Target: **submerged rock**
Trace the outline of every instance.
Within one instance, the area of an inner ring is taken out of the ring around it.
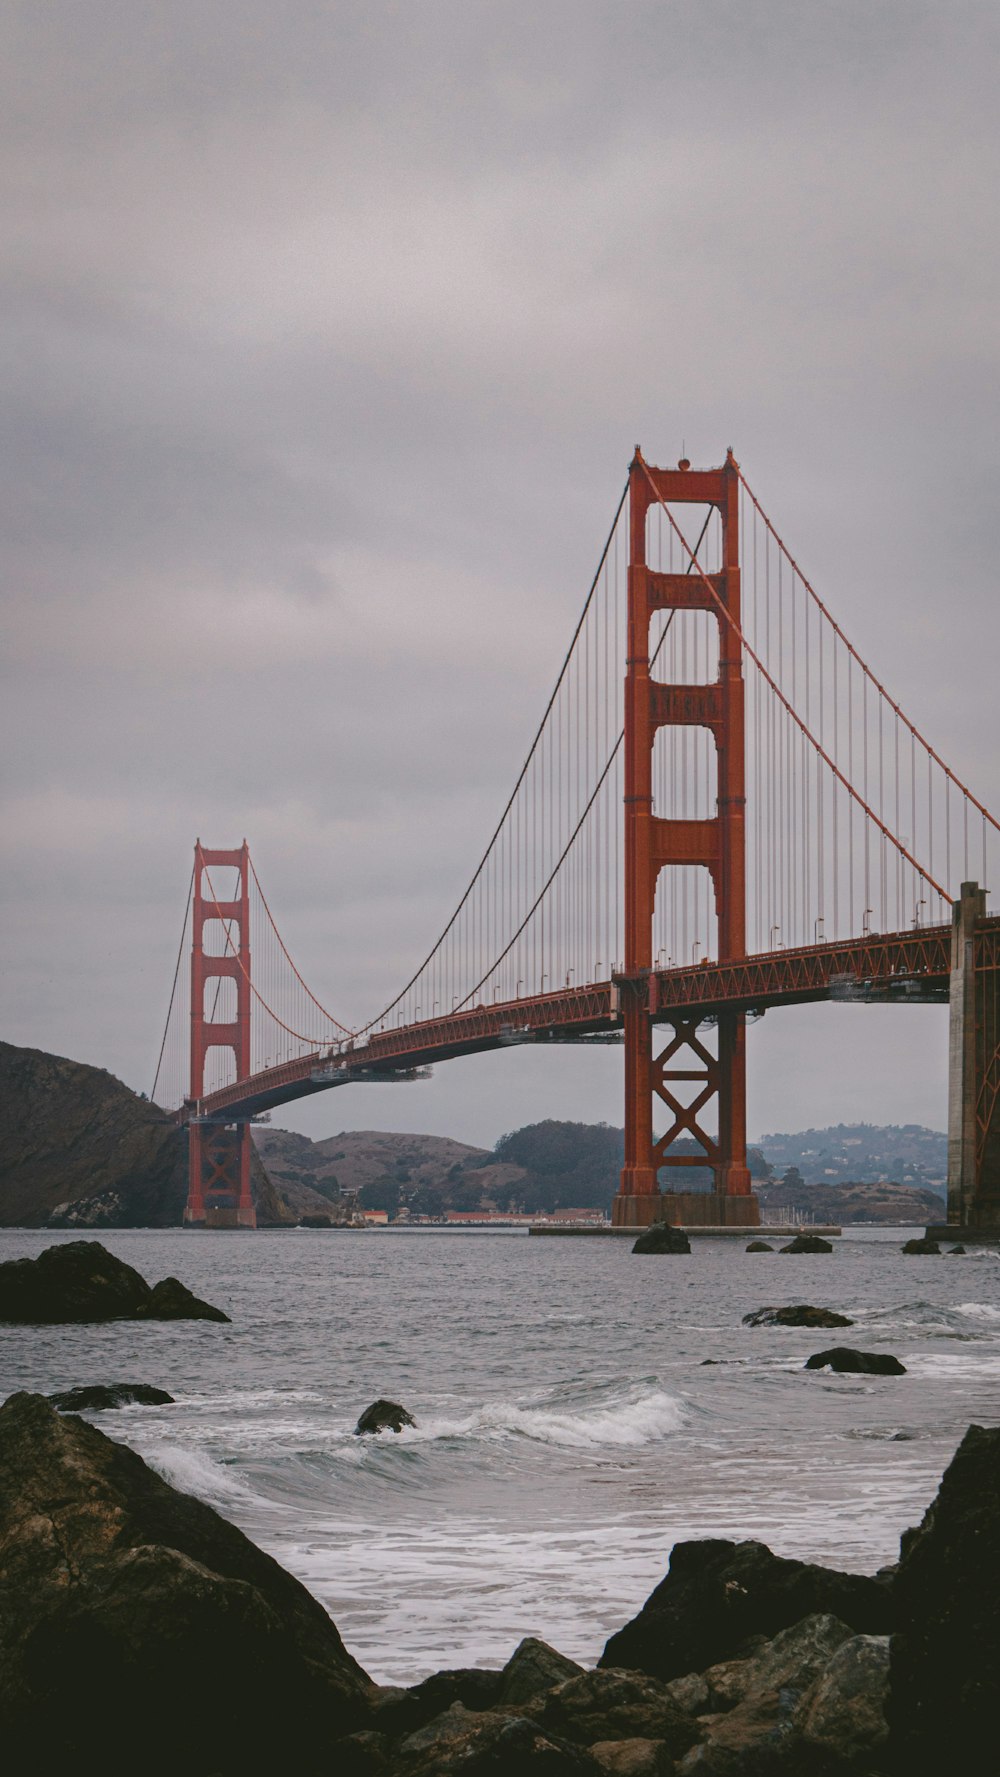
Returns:
[[[938,1242],[925,1236],[911,1239],[905,1242],[900,1250],[904,1255],[939,1255],[941,1250]]]
[[[361,1415],[355,1428],[355,1435],[377,1434],[386,1429],[399,1434],[405,1426],[415,1426],[416,1422],[406,1409],[399,1404],[384,1398],[380,1398],[370,1405]]]
[[[960,1244],[949,1249],[946,1256],[964,1256],[966,1253],[966,1248]]]
[[[654,1223],[639,1235],[632,1248],[633,1253],[650,1254],[690,1254],[691,1250],[689,1238],[683,1230],[665,1223]]]
[[[781,1307],[764,1307],[743,1317],[743,1324],[750,1326],[772,1325],[790,1327],[821,1327],[832,1328],[852,1326],[854,1322],[847,1317],[834,1311],[805,1304],[799,1304]]]
[[[897,1769],[913,1777],[931,1777],[950,1770],[982,1777],[996,1769],[996,1687],[1000,1653],[1000,1429],[969,1428],[942,1479],[938,1492],[919,1528],[904,1533],[895,1590],[898,1607],[898,1632],[893,1639],[889,1712]]]
[[[201,1318],[227,1322],[229,1317],[220,1310],[200,1301],[175,1279],[169,1277],[151,1289],[138,1272],[110,1253],[96,1239],[61,1243],[43,1251],[37,1258],[10,1261],[0,1264],[0,1322],[16,1324],[76,1324],[123,1320]]]
[[[78,1770],[125,1777],[139,1765],[158,1775],[181,1770],[232,1777],[284,1768],[311,1774],[331,1770],[329,1747],[339,1736],[368,1726],[372,1686],[343,1645],[330,1616],[302,1585],[206,1504],[169,1486],[133,1452],[79,1418],[63,1418],[40,1395],[18,1394],[0,1408],[0,1618],[0,1730],[6,1767],[12,1772]]]
[[[154,1405],[173,1404],[174,1398],[164,1390],[144,1384],[78,1386],[67,1391],[51,1394],[46,1399],[61,1412],[78,1412],[116,1409],[131,1404]]]
[[[639,1670],[670,1681],[697,1672],[735,1655],[751,1635],[773,1636],[809,1615],[832,1614],[856,1633],[879,1634],[890,1632],[892,1605],[887,1582],[779,1557],[760,1542],[707,1539],[675,1544],[667,1574],[632,1621],[609,1639],[598,1665]]]
[[[761,1240],[753,1240],[746,1246],[745,1251],[748,1253],[758,1253],[765,1252],[770,1253],[776,1250],[768,1242]]]
[[[893,1375],[907,1374],[905,1366],[892,1354],[863,1352],[852,1348],[836,1347],[814,1354],[807,1359],[804,1368],[811,1370],[829,1368],[839,1373],[851,1373]]]
[[[780,1253],[793,1254],[824,1253],[832,1253],[833,1247],[830,1242],[816,1235],[799,1234],[788,1244],[779,1249]]]

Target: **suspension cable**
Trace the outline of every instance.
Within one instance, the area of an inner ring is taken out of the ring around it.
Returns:
[[[155,1074],[149,1100],[154,1101],[167,1040],[181,964],[188,918],[192,899],[195,873],[194,864],[192,866],[182,930],[175,967],[166,1021]]]
[[[409,990],[417,981],[454,926],[463,908],[468,901],[504,825],[531,764],[570,664],[576,644],[592,602],[608,555],[627,496],[630,483],[626,481],[586,599],[550,697],[515,784],[487,846],[465,891],[440,935],[410,979],[383,1010],[354,1034],[361,1035],[383,1022],[399,1004]]]
[[[780,536],[737,465],[737,472],[740,482],[771,535],[801,581],[804,587],[849,653],[857,662],[862,672],[936,764],[992,826],[1000,833],[1000,823],[951,770],[874,674],[840,627],[810,583]]]
[[[311,1001],[328,1021],[349,1037],[358,1033],[346,1026],[326,1009],[318,1000],[304,980],[289,953],[275,922],[251,857],[249,860],[251,872],[267,917],[283,954],[297,980]]]
[[[647,477],[654,498],[663,508],[680,542],[723,617],[786,711],[845,788],[850,796],[915,869],[920,877],[945,901],[949,900],[948,892],[939,885],[868,806],[807,727],[775,682],[769,671],[745,637],[741,628],[696,560],[669,507],[659,493],[649,469],[643,461],[642,467]]]

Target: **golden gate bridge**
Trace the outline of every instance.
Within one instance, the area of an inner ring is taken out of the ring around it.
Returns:
[[[238,849],[197,847],[153,1097],[189,1129],[188,1224],[252,1226],[250,1121],[285,1102],[356,1081],[409,1079],[438,1061],[519,1043],[625,1042],[625,1162],[612,1213],[617,1226],[640,1227],[658,1219],[740,1227],[759,1221],[746,1160],[746,1020],[770,1008],[826,998],[949,1003],[949,1223],[1000,1231],[1000,921],[984,911],[999,822],[957,777],[860,656],[794,559],[731,453],[719,468],[654,468],[637,449],[569,647],[511,793],[469,882],[436,940],[395,997],[364,1022],[346,1023],[329,1011],[301,976],[276,926],[245,841]],[[671,1169],[705,1166],[708,1193],[671,1191]]]

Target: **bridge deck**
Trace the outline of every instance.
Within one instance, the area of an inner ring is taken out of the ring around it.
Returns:
[[[906,1001],[946,996],[949,975],[951,926],[942,925],[756,955],[737,963],[706,963],[561,990],[528,999],[477,1006],[405,1026],[373,1032],[366,1041],[338,1052],[316,1051],[234,1083],[203,1098],[196,1108],[190,1101],[177,1115],[182,1123],[196,1115],[215,1121],[239,1121],[289,1101],[359,1080],[389,1079],[437,1062],[524,1042],[561,1042],[592,1039],[621,1029],[623,997],[636,994],[656,1021],[664,1022],[688,1012],[705,1019],[727,1009],[758,1013],[772,1007],[839,997]],[[1000,916],[981,922],[1000,941]]]

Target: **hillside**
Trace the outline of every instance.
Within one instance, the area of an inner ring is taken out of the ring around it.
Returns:
[[[623,1131],[606,1125],[547,1120],[501,1136],[492,1152],[445,1138],[371,1131],[344,1132],[317,1142],[281,1129],[255,1128],[254,1137],[286,1210],[297,1215],[319,1209],[342,1192],[359,1192],[363,1207],[430,1215],[452,1210],[550,1211],[559,1208],[610,1208],[622,1165]],[[822,1221],[915,1224],[942,1218],[945,1208],[944,1185],[931,1170],[943,1162],[945,1137],[924,1129],[844,1125],[828,1130],[767,1137],[747,1157],[764,1212],[790,1210]],[[708,1182],[703,1169],[677,1169],[675,1188],[700,1189]],[[816,1183],[795,1171],[795,1155],[812,1162]],[[900,1169],[882,1178],[886,1156],[896,1153]],[[847,1170],[855,1153],[874,1177]],[[825,1166],[839,1167],[833,1178],[821,1178]],[[928,1155],[926,1163],[911,1160],[913,1153]]]
[[[941,1132],[920,1125],[882,1126],[860,1123],[837,1125],[790,1134],[767,1134],[757,1143],[776,1174],[784,1173],[788,1167],[795,1167],[807,1184],[832,1185],[843,1182],[880,1183],[892,1181],[943,1194],[947,1175],[947,1137]]]
[[[254,1140],[274,1187],[288,1209],[298,1214],[321,1207],[344,1192],[359,1193],[364,1208],[386,1208],[394,1215],[402,1205],[417,1213],[436,1214],[445,1207],[477,1209],[484,1203],[506,1202],[525,1175],[520,1167],[496,1162],[489,1152],[445,1137],[373,1131],[345,1131],[317,1142],[285,1130],[255,1127]]]
[[[49,1225],[99,1227],[180,1225],[187,1187],[187,1137],[166,1114],[104,1070],[41,1051],[0,1044],[0,1225],[38,1227]],[[253,1174],[254,1196],[260,1225],[274,1225],[286,1219],[259,1160]]]

